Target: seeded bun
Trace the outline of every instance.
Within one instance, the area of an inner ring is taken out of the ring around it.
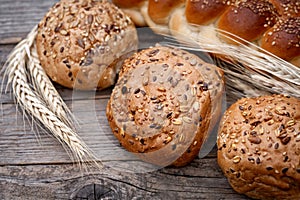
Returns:
[[[290,60],[294,59],[295,65],[296,65],[298,61],[298,66],[300,66],[300,16],[298,17],[290,18],[283,19],[279,21],[270,29],[264,34],[261,43],[262,48],[276,55],[281,55],[281,59],[282,58],[286,60]]]
[[[245,98],[238,101],[227,110],[222,119],[217,142],[218,146],[218,163],[234,190],[256,199],[300,199],[300,100],[298,99],[281,95],[273,95],[254,98]]]
[[[201,70],[207,70],[210,68],[212,73],[219,75],[214,79],[219,81],[218,87],[223,84],[223,75],[219,69],[213,65],[207,64],[199,58],[185,51],[180,50],[167,47],[158,46],[141,51],[125,61],[121,70],[119,79],[113,91],[107,106],[107,117],[114,134],[124,148],[131,152],[137,153],[147,161],[162,166],[170,165],[179,166],[183,166],[189,163],[197,156],[202,145],[209,133],[212,115],[220,115],[216,110],[212,109],[211,95],[213,95],[213,91],[219,94],[219,89],[214,81],[206,80],[207,74],[203,74]]]
[[[106,1],[86,0],[62,0],[54,5],[39,24],[37,37],[36,41],[37,45],[37,50],[41,64],[52,80],[68,88],[85,89],[102,89],[110,86],[115,83],[116,74],[120,67],[120,63],[128,53],[136,50],[138,42],[135,26],[123,12],[111,3]]]
[[[197,56],[186,51],[175,48],[169,48],[157,45],[155,48],[151,48],[147,50],[143,51],[145,53],[140,53],[139,56],[133,56],[129,58],[125,64],[124,64],[120,73],[122,75],[123,71],[128,70],[128,68],[134,67],[141,63],[145,64],[152,63],[158,59],[158,62],[170,62],[177,66],[179,61],[173,60],[174,56],[182,59],[182,62],[185,62],[195,68],[200,72],[202,77],[205,81],[202,86],[209,91],[212,109],[212,112],[215,117],[212,118],[211,125],[210,127],[213,128],[219,118],[216,116],[219,116],[222,108],[222,101],[221,101],[224,90],[224,76],[223,71],[214,65],[205,62]],[[188,73],[186,71],[182,73]]]

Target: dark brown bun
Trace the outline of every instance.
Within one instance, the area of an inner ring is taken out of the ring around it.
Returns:
[[[109,102],[107,106],[107,118],[114,134],[124,148],[131,152],[138,153],[142,153],[146,161],[159,165],[167,166],[165,165],[183,166],[189,163],[197,156],[202,145],[208,135],[212,115],[220,115],[217,110],[212,108],[211,94],[219,92],[215,82],[213,82],[218,80],[219,85],[223,85],[223,75],[219,69],[213,65],[207,64],[198,57],[182,50],[158,46],[141,51],[125,61],[117,83],[113,91]],[[210,69],[212,74],[217,74],[215,80],[206,80],[207,74],[203,76],[201,69],[206,70]]]
[[[211,23],[213,21],[223,13],[228,6],[227,4],[219,0],[213,0],[205,1],[201,0],[199,1],[188,1],[186,2],[186,6],[185,13],[187,21],[192,24],[202,24],[202,25]]]
[[[299,37],[300,24],[295,22],[299,21],[300,13],[300,5],[299,0],[175,0],[145,0],[141,1],[138,7],[135,5],[131,7],[127,3],[126,10],[131,17],[130,9],[136,12],[140,12],[139,18],[133,17],[135,24],[137,19],[139,24],[142,21],[156,32],[172,34],[176,36],[183,35],[188,39],[191,38],[197,40],[198,37],[211,38],[215,42],[226,43],[237,43],[217,33],[219,29],[226,31],[248,41],[253,43],[290,62],[297,66],[300,66],[300,35]],[[122,8],[124,3],[120,4],[117,0],[112,1]],[[268,37],[274,32],[274,36]]]
[[[52,80],[68,88],[85,89],[102,89],[110,86],[115,83],[115,78],[121,64],[117,63],[122,61],[122,56],[136,50],[138,42],[136,30],[134,25],[128,17],[119,9],[108,1],[82,0],[62,0],[54,5],[39,24],[37,37],[36,41],[37,45],[37,50],[41,64]]]
[[[283,20],[278,21],[275,25],[264,34],[262,39],[261,42],[261,47],[270,52],[276,55],[281,55],[281,59],[282,58],[286,60],[290,60],[294,59],[295,61],[300,59],[300,15],[299,17],[282,19]]]
[[[300,199],[300,100],[298,99],[281,95],[275,95],[252,98],[244,98],[238,101],[229,108],[224,115],[220,127],[218,137],[218,163],[234,190],[256,199]]]
[[[240,1],[236,4],[229,6],[226,10],[220,17],[218,20],[218,27],[222,30],[227,31],[240,37],[248,41],[254,41],[260,38],[265,31],[273,26],[276,18],[275,8],[269,2],[260,0],[248,0],[246,1]]]

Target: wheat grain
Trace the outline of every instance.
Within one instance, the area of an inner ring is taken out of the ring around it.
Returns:
[[[28,45],[24,45],[26,52],[26,65],[29,73],[28,76],[34,88],[44,101],[52,112],[58,116],[60,120],[61,120],[65,123],[71,127],[74,127],[73,123],[77,121],[67,106],[60,96],[59,94],[46,74],[40,63],[36,50],[35,40],[37,33],[37,26],[32,29],[32,30],[28,35],[26,40]]]
[[[29,87],[26,78],[26,73],[23,67],[18,67],[14,72],[14,76],[11,81],[12,89],[18,104],[23,108],[30,114],[40,121],[46,128],[48,128],[59,141],[66,144],[75,154],[74,154],[80,161],[84,161],[86,157],[90,157],[90,153],[87,147],[73,130],[65,124],[59,120],[57,116],[47,108],[47,106],[38,98],[36,93]]]
[[[175,42],[175,39],[165,34],[166,39],[171,42],[164,42],[165,45],[172,46],[188,50],[206,52],[221,55],[226,58],[226,63],[222,62],[221,65],[218,61],[217,65],[223,68],[227,82],[227,86],[230,90],[231,98],[236,99],[241,97],[256,96],[268,93],[283,93],[300,98],[300,69],[292,64],[268,52],[252,43],[248,42],[229,33],[218,29],[215,30],[219,34],[230,39],[240,45],[233,45],[211,40],[207,38],[197,37],[199,38],[190,38],[187,40],[183,35],[177,34],[176,41],[179,41],[179,44]],[[237,40],[232,38],[237,38]]]
[[[30,48],[33,44],[35,39],[34,35],[36,30],[34,28],[29,34],[27,38],[20,42],[11,53],[8,57],[7,62],[3,65],[6,69],[4,76],[7,77],[7,83],[5,91],[7,91],[10,85],[12,88],[12,92],[15,98],[16,102],[24,112],[33,117],[49,130],[54,137],[62,144],[67,146],[72,152],[71,159],[74,157],[79,163],[85,163],[88,161],[95,163],[99,168],[100,166],[92,152],[73,129],[60,120],[58,116],[48,108],[42,97],[32,88],[32,83],[28,79],[29,72],[27,70],[26,66],[29,59],[28,54]],[[45,86],[45,79],[42,79],[44,75],[38,74],[42,71],[35,71],[37,66],[33,63],[30,64],[35,66],[28,67],[33,69],[31,78],[37,83],[42,83],[45,87],[41,88],[52,87],[49,85]],[[57,98],[54,91],[51,91],[53,96],[52,98]],[[48,98],[48,96],[44,96],[44,98]],[[39,80],[34,80],[36,77]],[[52,90],[56,89],[50,88]]]
[[[65,103],[62,99],[57,91],[48,77],[40,64],[38,56],[36,51],[36,47],[35,43],[34,43],[30,50],[31,51],[27,50],[27,58],[28,56],[27,67],[30,74],[32,84],[33,82],[34,89],[38,91],[39,94],[43,99],[44,100],[51,111],[58,116],[58,118],[71,127],[73,127],[73,123],[75,119],[71,113],[71,112]]]

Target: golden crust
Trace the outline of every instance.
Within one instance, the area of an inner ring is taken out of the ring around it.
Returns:
[[[228,6],[229,5],[225,2],[227,1],[213,0],[187,0],[186,5],[185,14],[188,22],[192,24],[204,25],[210,23],[222,14]]]
[[[289,18],[278,21],[274,26],[265,33],[261,41],[261,46],[266,50],[276,55],[280,55],[280,57],[284,59],[289,60],[300,57],[300,17],[296,17],[298,18]],[[300,63],[298,63],[299,65],[300,67]]]
[[[137,34],[134,25],[126,15],[119,9],[111,3],[104,1],[91,1],[77,0],[71,1],[63,0],[54,5],[39,24],[37,38],[36,37],[37,46],[37,50],[41,64],[52,80],[68,88],[87,89],[102,89],[112,85],[115,81],[116,74],[119,69],[116,60],[125,54],[137,50]]]
[[[218,163],[231,185],[237,192],[246,194],[250,197],[260,199],[300,199],[300,106],[300,100],[298,99],[281,95],[274,95],[252,98],[244,98],[238,101],[227,110],[224,115],[220,126],[217,143],[218,147]]]
[[[178,7],[183,6],[184,4],[184,0],[149,0],[148,7],[148,13],[150,17],[153,21],[154,22],[158,24],[165,24],[169,21],[169,17],[172,11]]]
[[[184,166],[193,160],[198,154],[201,147],[207,136],[211,122],[212,108],[209,87],[206,83],[200,70],[195,65],[201,66],[205,64],[201,59],[193,60],[191,54],[180,50],[166,47],[154,47],[140,52],[125,61],[118,82],[113,91],[107,107],[107,117],[114,134],[119,140],[123,147],[132,152],[139,153],[143,156],[146,161],[159,165],[167,165]]]
[[[279,15],[286,17],[300,17],[300,4],[299,0],[269,0],[274,6],[276,9]]]
[[[273,26],[275,19],[275,11],[273,7],[270,3],[264,1],[258,0],[246,0],[248,1],[243,1],[231,6],[220,16],[217,27],[223,30],[227,31],[240,37],[246,40],[251,42],[260,38],[264,32],[268,29]]]

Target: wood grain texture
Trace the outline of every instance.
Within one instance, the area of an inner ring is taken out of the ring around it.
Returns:
[[[20,37],[24,38],[29,31],[38,23],[45,14],[50,7],[58,0],[51,0],[47,1],[41,0],[19,0],[15,1],[5,0],[1,0],[0,10],[1,8],[0,17],[0,42],[8,38]]]
[[[121,149],[112,135],[105,116],[105,107],[112,89],[88,94],[74,91],[55,85],[59,92],[80,121],[79,134],[82,138],[95,153],[105,166],[102,170],[91,168],[87,170],[81,169],[77,164],[72,164],[71,160],[60,143],[55,140],[46,130],[39,126],[30,119],[26,119],[23,114],[14,103],[10,91],[6,94],[2,93],[0,99],[0,199],[80,199],[91,194],[90,199],[144,199],[249,199],[233,191],[217,165],[216,156],[216,149],[213,149],[209,155],[202,159],[197,159],[187,166],[182,168],[175,168],[169,167],[145,173],[132,173],[124,171],[126,167],[133,168],[141,163],[134,157],[129,156],[127,152]],[[27,33],[34,27],[56,0],[45,1],[41,0],[2,0],[0,6],[0,61],[1,67],[9,53],[20,39],[26,37]],[[155,40],[155,36],[143,33],[139,34],[142,40]],[[2,76],[0,76],[0,82],[5,84]],[[147,46],[139,46],[143,48]]]
[[[55,165],[42,165],[6,166],[0,167],[0,187],[1,191],[10,191],[14,193],[5,192],[2,196],[8,199],[12,198],[21,200],[24,196],[28,199],[35,199],[39,196],[39,199],[69,199],[76,196],[79,190],[87,185],[94,184],[107,187],[111,189],[115,199],[243,199],[243,197],[233,192],[224,179],[218,168],[212,167],[216,164],[214,159],[203,159],[201,162],[197,161],[183,169],[170,168],[166,168],[149,173],[138,174],[126,173],[118,171],[107,167],[100,171],[94,170],[87,172],[83,172],[77,167],[71,164]],[[211,168],[207,174],[206,168]],[[200,165],[203,170],[199,170]],[[14,188],[17,190],[10,189]]]

